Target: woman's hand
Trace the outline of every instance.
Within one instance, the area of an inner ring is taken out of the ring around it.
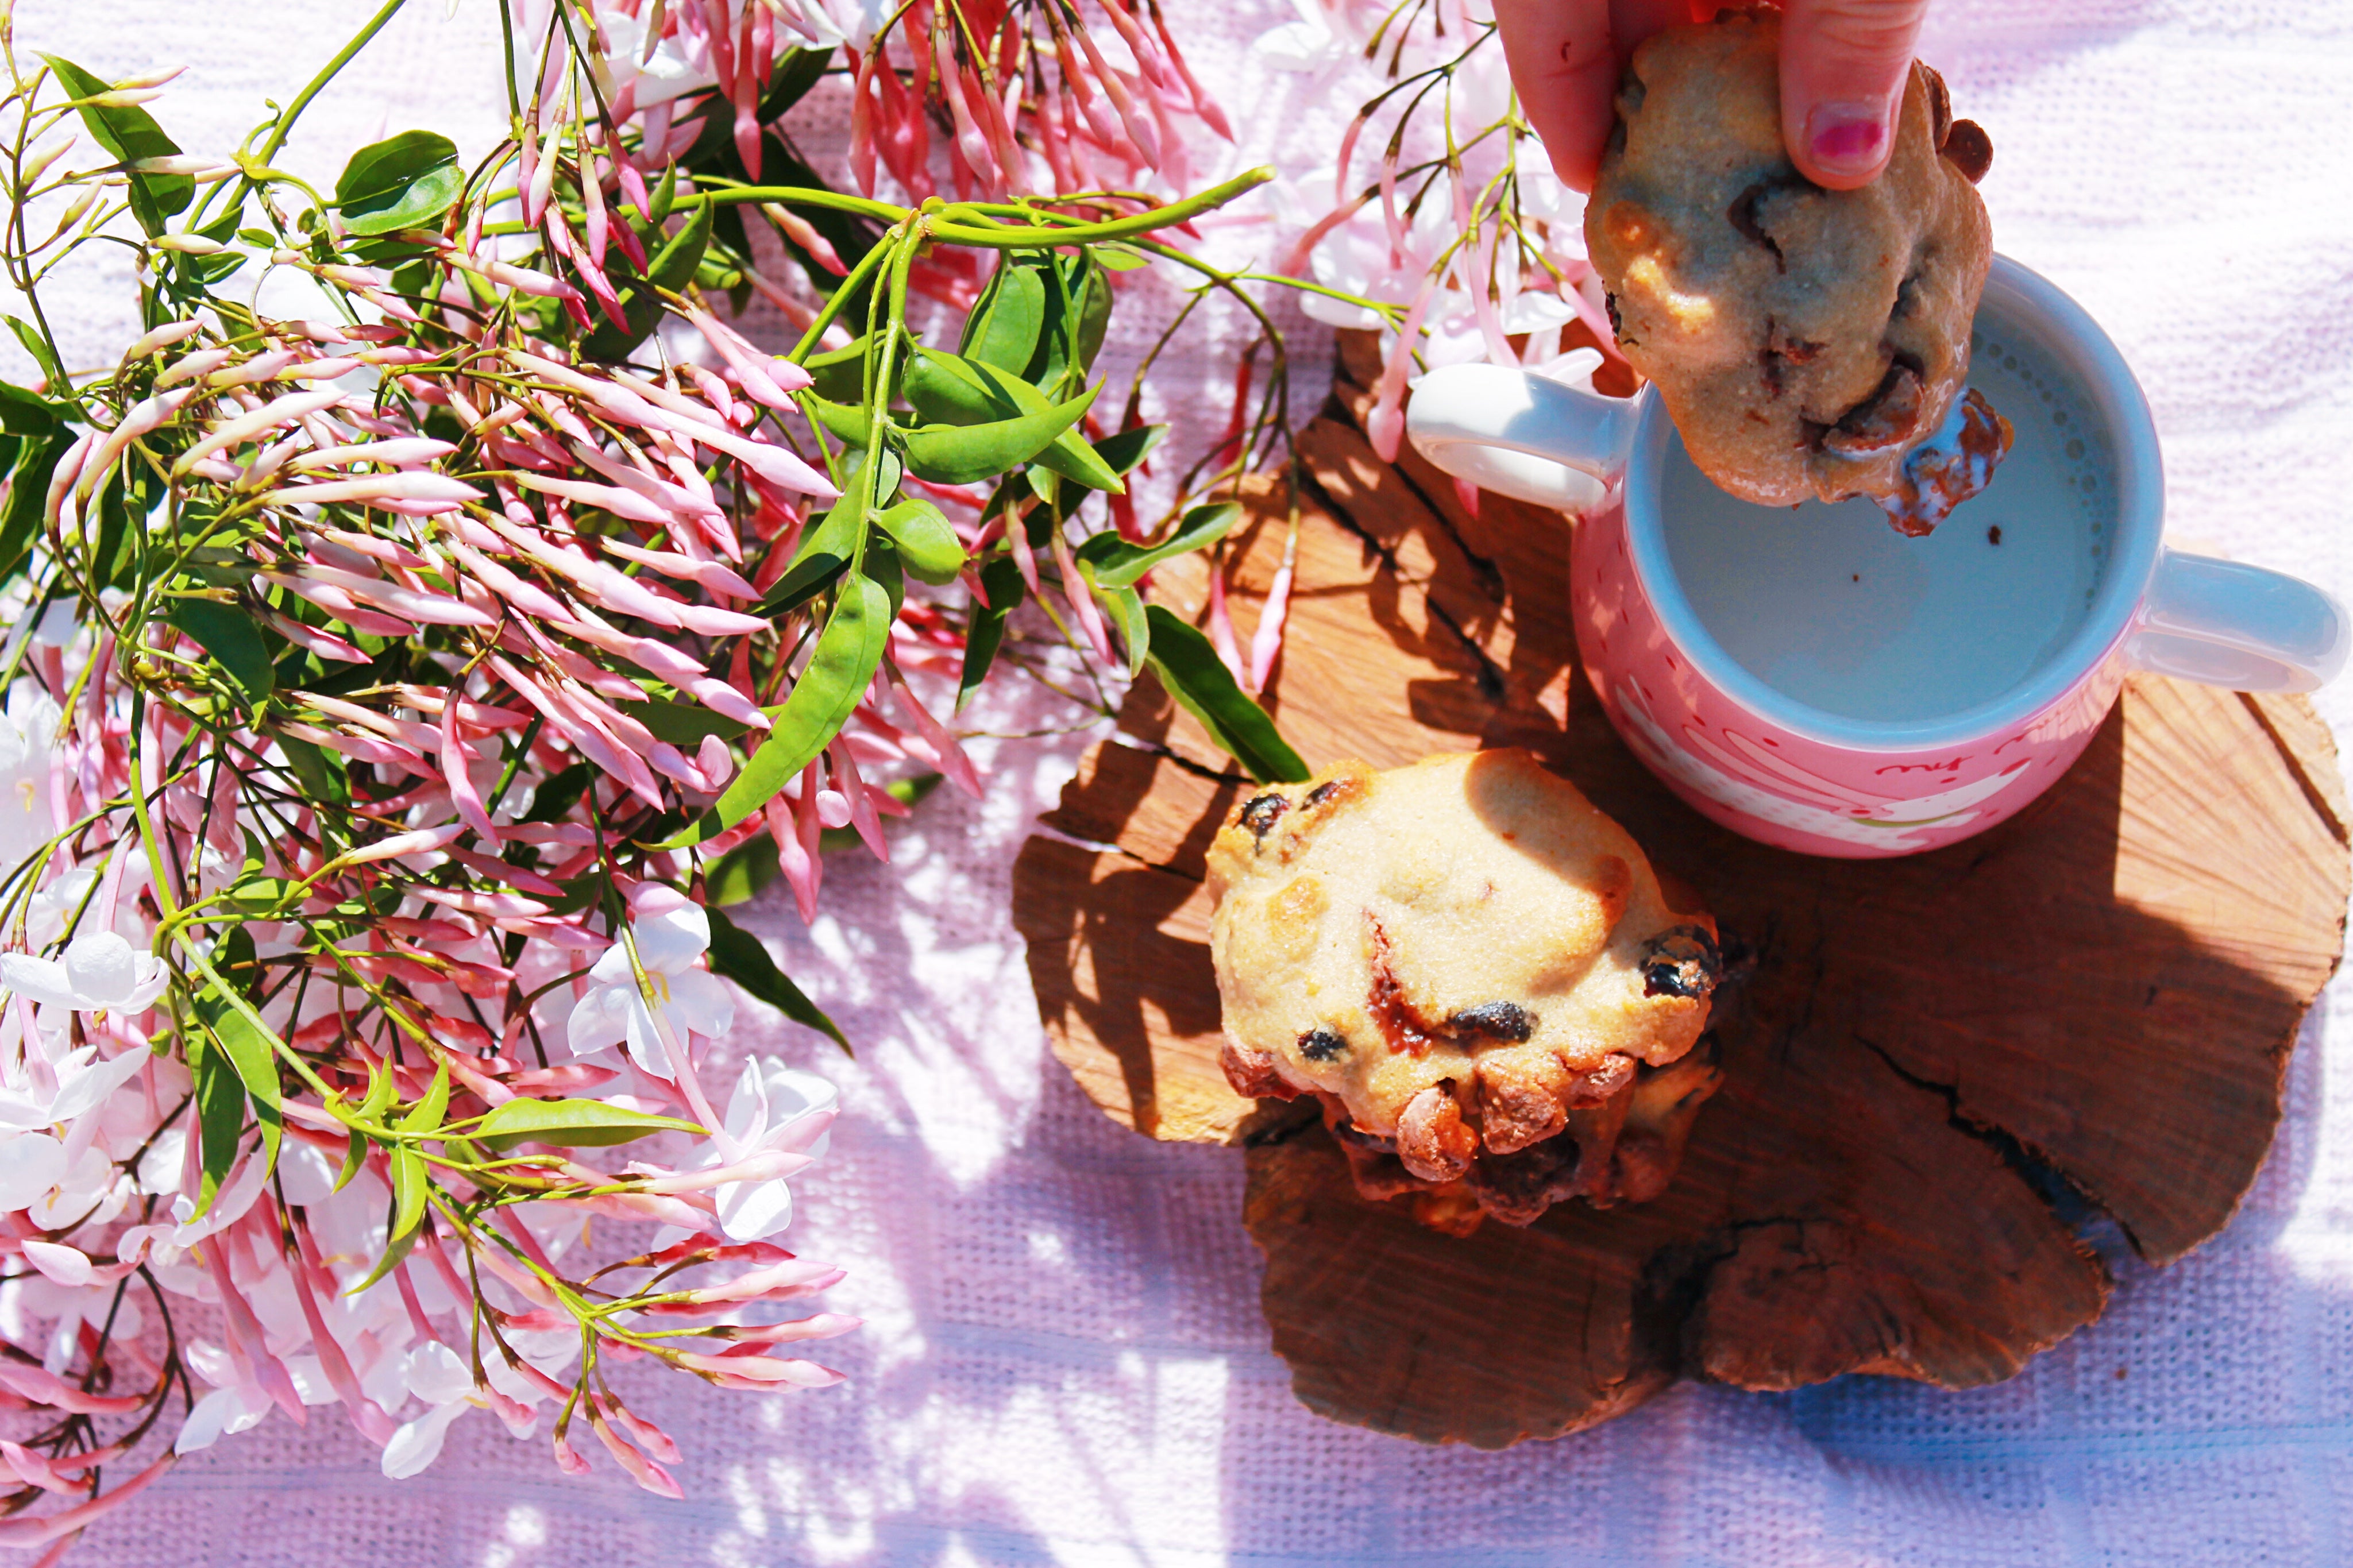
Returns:
[[[1852,189],[1874,179],[1888,159],[1894,121],[1928,0],[1785,0],[1779,73],[1785,145],[1799,171],[1817,184],[1831,189]],[[1714,0],[1494,0],[1494,12],[1521,105],[1563,180],[1579,191],[1590,191],[1614,118],[1613,99],[1624,68],[1640,41],[1665,27],[1714,15]]]

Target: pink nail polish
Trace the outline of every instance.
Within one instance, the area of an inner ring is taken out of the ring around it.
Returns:
[[[1827,103],[1815,107],[1809,115],[1806,138],[1813,158],[1822,169],[1836,174],[1860,174],[1874,168],[1880,160],[1886,135],[1883,110],[1878,106],[1858,103]]]

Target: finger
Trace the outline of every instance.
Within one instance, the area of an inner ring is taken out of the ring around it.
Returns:
[[[1928,0],[1789,0],[1785,4],[1779,71],[1785,145],[1802,174],[1828,189],[1853,189],[1873,180],[1888,162],[1894,121]]]
[[[1494,0],[1493,12],[1523,113],[1538,136],[1561,180],[1578,191],[1590,191],[1613,120],[1613,101],[1620,64],[1611,34],[1609,0]]]

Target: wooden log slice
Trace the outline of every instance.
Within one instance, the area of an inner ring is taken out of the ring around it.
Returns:
[[[1860,1371],[1964,1387],[1997,1381],[2100,1312],[2110,1282],[2060,1213],[2104,1209],[2152,1263],[2172,1261],[2227,1222],[2270,1145],[2296,1026],[2340,957],[2348,887],[2348,809],[2331,739],[2308,705],[2137,677],[2081,762],[2040,802],[1982,837],[1933,854],[1882,862],[1811,859],[1741,840],[1685,808],[1622,748],[1573,666],[1563,519],[1488,496],[1475,519],[1418,458],[1384,465],[1359,434],[1368,369],[1353,345],[1334,404],[1301,441],[1312,482],[1300,499],[1291,625],[1267,706],[1312,764],[1354,754],[1383,767],[1473,745],[1529,744],[1634,833],[1659,867],[1694,886],[1753,968],[1719,994],[1711,1034],[1727,1080],[1701,1113],[1675,1185],[1654,1204],[1602,1212],[1563,1205],[1525,1232],[1493,1223],[1461,1240],[1355,1194],[1337,1149],[1298,1107],[1241,1100],[1224,1083],[1203,878],[1206,845],[1242,784],[1227,758],[1147,680],[1131,693],[1118,739],[1093,751],[1015,868],[1015,910],[1053,1049],[1107,1114],[1155,1137],[1244,1145],[1247,1224],[1267,1258],[1262,1303],[1302,1401],[1327,1416],[1417,1438],[1493,1447],[1571,1431],[1622,1413],[1682,1375],[1778,1390]],[[1290,532],[1285,496],[1262,487],[1229,563],[1238,632],[1245,639]],[[1206,563],[1162,569],[1155,596],[1187,614],[1204,603]]]

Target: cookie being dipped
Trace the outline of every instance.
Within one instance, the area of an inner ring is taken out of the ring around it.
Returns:
[[[1711,23],[1669,28],[1637,47],[1617,98],[1618,119],[1586,214],[1588,250],[1606,286],[1618,342],[1631,364],[1656,384],[1694,463],[1729,493],[1764,506],[1871,496],[1905,534],[1924,534],[1989,480],[2012,438],[2009,423],[1967,384],[1970,327],[1991,259],[1990,224],[1974,185],[1991,163],[1991,142],[1975,122],[1953,120],[1943,79],[1917,61],[1909,71],[1884,172],[1859,190],[1831,192],[1806,180],[1786,154],[1780,124],[1778,13],[1727,10]]]
[[[1239,1093],[1259,1097],[1315,1096],[1366,1197],[1410,1196],[1423,1222],[1464,1231],[1487,1215],[1525,1226],[1556,1202],[1580,1196],[1598,1206],[1656,1196],[1672,1178],[1691,1119],[1720,1078],[1698,1043],[1722,966],[1712,918],[1665,889],[1630,835],[1522,749],[1440,756],[1387,773],[1344,762],[1306,783],[1266,787],[1238,804],[1208,850],[1212,952],[1223,1006],[1226,1076]]]

